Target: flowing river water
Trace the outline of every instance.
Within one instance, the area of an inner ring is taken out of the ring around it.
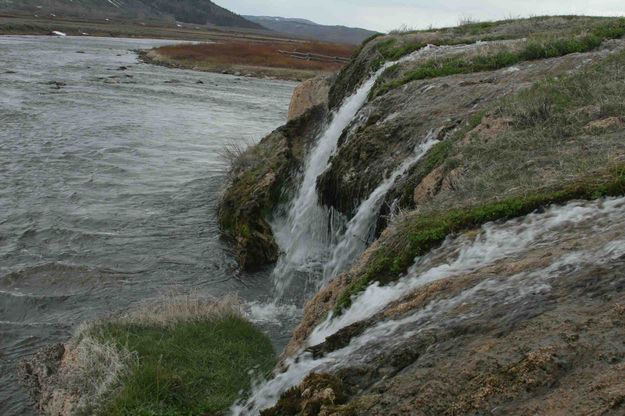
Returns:
[[[239,272],[226,244],[220,241],[215,211],[227,164],[219,154],[228,143],[252,143],[284,122],[294,83],[169,69],[139,63],[133,50],[171,43],[167,41],[98,38],[0,37],[0,415],[33,415],[26,395],[15,382],[14,364],[43,345],[68,339],[77,323],[123,310],[133,303],[174,290],[219,296],[233,290],[249,301],[271,297],[272,284],[267,272],[247,276]],[[288,328],[266,324],[278,349],[288,337]]]

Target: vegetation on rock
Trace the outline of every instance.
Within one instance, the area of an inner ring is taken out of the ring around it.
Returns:
[[[371,97],[375,97],[413,81],[459,74],[495,70],[511,66],[526,61],[552,58],[574,53],[582,53],[590,51],[600,46],[603,41],[620,38],[625,35],[625,19],[621,19],[611,22],[603,23],[591,28],[590,32],[579,35],[562,37],[554,37],[542,35],[535,35],[524,42],[523,46],[518,50],[505,50],[474,56],[453,56],[440,59],[432,59],[407,72],[399,79],[387,82],[376,87],[371,93]],[[381,48],[385,60],[395,60],[424,46],[418,43],[405,45],[390,49],[387,44],[383,44]]]
[[[507,97],[492,105],[490,110],[477,113],[471,122],[451,138],[436,145],[417,166],[413,175],[417,184],[437,167],[446,163],[463,164],[465,184],[439,201],[431,201],[422,212],[408,215],[393,225],[394,235],[374,255],[365,274],[354,281],[342,295],[336,306],[337,312],[350,305],[351,297],[375,281],[386,284],[400,277],[416,257],[424,254],[451,234],[477,227],[486,222],[521,216],[547,205],[561,203],[574,199],[592,199],[625,194],[625,166],[623,162],[621,139],[612,132],[622,129],[625,110],[621,98],[625,96],[621,67],[625,61],[625,53],[621,52],[579,73],[543,81],[512,97]],[[542,190],[538,190],[532,178],[537,174],[528,163],[536,158],[540,158],[536,164],[541,169],[547,169],[550,164],[557,164],[559,171],[557,176],[547,179],[544,170]],[[493,119],[506,120],[503,129],[492,136],[485,128]],[[482,167],[487,163],[492,166],[487,171]],[[611,120],[598,125],[596,120]]]
[[[393,226],[397,231],[385,245],[377,250],[365,274],[354,281],[341,295],[334,311],[339,313],[345,308],[350,306],[352,297],[374,282],[388,284],[398,279],[413,263],[415,258],[423,255],[441,243],[450,235],[476,228],[488,222],[509,219],[525,215],[553,204],[559,204],[576,199],[595,199],[607,196],[616,196],[625,195],[625,166],[618,166],[603,175],[594,175],[585,180],[567,185],[558,190],[535,193],[464,209],[456,209],[440,212],[430,212],[412,215]]]
[[[75,335],[45,367],[50,369],[39,372],[37,358],[26,364],[25,379],[32,389],[40,409],[49,414],[146,415],[195,415],[220,414],[235,402],[243,392],[250,388],[253,375],[262,376],[270,371],[275,364],[275,356],[270,340],[258,329],[242,317],[238,300],[232,296],[218,300],[186,296],[174,296],[137,307],[125,315],[84,324]]]
[[[234,243],[237,256],[242,267],[247,270],[256,270],[277,260],[279,254],[279,250],[268,222],[273,210],[287,197],[299,170],[303,164],[306,147],[314,140],[326,112],[325,105],[320,105],[309,110],[302,116],[291,121],[266,137],[258,144],[236,154],[231,161],[231,168],[229,174],[230,182],[220,202],[218,216],[221,229],[225,236]]]

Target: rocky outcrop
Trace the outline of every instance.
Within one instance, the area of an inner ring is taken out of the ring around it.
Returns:
[[[562,75],[604,58],[616,46],[607,46],[603,50],[583,55],[568,55],[563,57],[519,64],[512,70],[508,68],[496,71],[437,78],[413,82],[401,88],[390,92],[368,103],[363,110],[367,120],[346,134],[340,147],[329,168],[318,179],[318,190],[322,203],[337,210],[350,217],[358,206],[399,164],[413,153],[416,145],[424,141],[430,132],[435,132],[439,140],[451,138],[455,128],[491,106],[497,100],[520,91],[547,77]],[[413,192],[423,178],[418,175],[419,166],[415,166],[401,181],[388,196],[386,206],[390,206],[393,200],[400,198],[404,207],[414,208]],[[457,54],[450,48],[449,53]],[[445,56],[443,51],[438,55]]]
[[[327,107],[328,103],[330,86],[332,83],[332,78],[321,76],[305,81],[296,87],[293,93],[288,113],[288,121],[293,120],[301,116],[307,111],[313,107],[321,105]]]
[[[229,172],[230,182],[220,202],[218,216],[223,235],[234,244],[235,254],[244,269],[250,271],[257,270],[276,261],[279,254],[279,249],[275,241],[268,220],[277,206],[288,198],[303,162],[306,149],[313,141],[322,126],[327,110],[323,104],[310,109],[300,117],[293,120],[264,138],[259,144],[251,147],[236,157]]]
[[[358,117],[340,139],[338,149],[328,169],[317,178],[317,189],[322,204],[340,212],[349,219],[363,200],[405,160],[413,154],[417,145],[433,135],[450,149],[456,135],[467,133],[463,129],[491,107],[493,102],[517,93],[550,76],[559,76],[585,68],[623,48],[623,41],[609,41],[596,50],[582,54],[570,54],[555,58],[525,62],[495,71],[440,77],[411,82],[380,95],[365,105]],[[417,49],[430,41],[436,41],[434,34],[429,32],[376,38],[365,44],[349,65],[344,68],[331,83],[327,106],[325,98],[329,81],[320,79],[303,84],[294,96],[291,110],[293,116],[314,103],[322,102],[272,134],[248,151],[231,171],[232,183],[228,186],[220,208],[220,222],[224,235],[234,243],[236,254],[245,270],[256,270],[275,261],[280,253],[267,220],[286,197],[303,162],[304,150],[316,137],[325,122],[327,110],[335,108],[386,60],[398,58]],[[397,182],[382,204],[377,234],[384,229],[388,217],[393,214],[390,208],[413,209],[433,200],[435,195],[462,187],[461,178],[468,167],[462,165],[462,151],[454,151],[452,156],[430,153]],[[453,46],[431,47],[414,59],[406,60],[385,72],[382,78],[384,83],[393,82],[432,58],[441,59],[483,56],[509,48],[518,48],[519,41],[495,41],[489,44],[484,43]],[[437,42],[456,44],[455,33],[443,32]],[[512,37],[516,32],[524,34],[530,29],[527,25],[519,24],[508,29]],[[484,133],[496,136],[501,125],[487,127]],[[454,204],[461,205],[468,201],[458,198]],[[564,23],[556,18],[554,25],[559,28]],[[478,39],[477,35],[469,35],[466,40]]]
[[[625,62],[624,19],[610,40],[585,39],[587,21],[546,18],[532,22],[540,31],[553,22],[556,37],[565,32],[567,26],[580,28],[582,34],[546,46],[521,39],[464,45],[467,38],[492,36],[502,38],[528,32],[529,22],[513,22],[471,27],[456,41],[448,31],[437,41],[445,47],[430,47],[386,70],[370,98],[340,137],[337,150],[315,184],[320,203],[351,219],[360,207],[380,206],[362,203],[388,178],[409,160],[424,141],[434,138],[438,142],[408,168],[386,194],[377,219],[375,239],[350,269],[329,280],[304,307],[303,316],[284,352],[274,386],[294,375],[298,381],[264,415],[432,415],[619,414],[625,412],[625,386],[618,377],[624,370],[625,350],[618,340],[625,335],[621,322],[625,300],[623,223],[624,201],[617,216],[584,217],[586,212],[599,212],[616,202],[597,198],[625,196],[625,145],[621,139],[625,126],[623,74],[617,69]],[[431,39],[427,33],[407,33],[372,39],[338,76],[329,93],[329,107],[334,110],[382,63],[409,54]],[[551,219],[554,204],[562,207],[557,226],[540,228],[540,213]],[[532,242],[498,256],[509,242],[522,241],[526,234]],[[494,235],[493,228],[511,226],[488,245],[483,243]],[[528,59],[517,59],[521,50]],[[484,255],[486,263],[475,262]]]

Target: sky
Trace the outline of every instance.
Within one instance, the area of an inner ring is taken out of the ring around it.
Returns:
[[[322,24],[355,26],[385,32],[405,25],[410,28],[419,29],[433,27],[456,26],[460,20],[468,19],[477,20],[492,20],[513,17],[525,17],[537,15],[571,14],[617,16],[625,16],[625,0],[266,0],[215,0],[218,4],[240,14],[305,18]]]

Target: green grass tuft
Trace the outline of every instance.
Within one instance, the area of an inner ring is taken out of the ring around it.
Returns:
[[[250,323],[237,316],[227,316],[216,319],[177,323],[172,326],[162,327],[113,322],[100,324],[93,329],[93,335],[103,341],[110,341],[137,353],[138,361],[121,381],[121,385],[103,404],[100,414],[110,416],[121,415],[158,416],[175,415],[211,415],[224,411],[239,397],[239,393],[250,388],[250,369],[261,375],[269,372],[275,363],[274,353],[269,339]]]

